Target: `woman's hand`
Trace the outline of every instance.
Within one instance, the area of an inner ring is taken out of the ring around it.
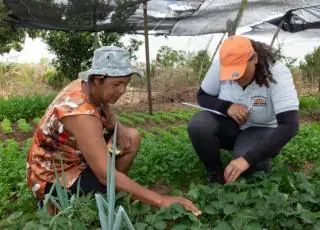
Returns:
[[[198,216],[202,214],[200,210],[193,204],[193,202],[183,197],[173,196],[163,196],[160,202],[160,205],[158,206],[166,208],[171,206],[172,205],[177,203],[182,205],[187,211],[191,211],[195,216]]]
[[[227,183],[231,183],[235,181],[242,173],[248,169],[250,165],[248,163],[242,156],[231,161],[226,168],[224,172],[224,178],[226,182]]]
[[[247,120],[249,115],[249,111],[247,107],[245,105],[239,104],[232,104],[228,110],[227,113],[232,119],[240,125],[245,124]]]

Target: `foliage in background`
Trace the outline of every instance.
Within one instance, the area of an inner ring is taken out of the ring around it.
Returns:
[[[314,82],[318,83],[318,90],[320,93],[320,46],[316,48],[315,48],[313,52],[310,53],[305,56],[305,61],[304,61],[300,63],[300,67],[302,74],[303,77],[306,81],[314,83]]]
[[[187,53],[184,51],[179,50],[175,50],[170,47],[166,46],[161,46],[157,54],[156,61],[161,67],[168,68],[172,68],[185,67],[187,62]]]
[[[41,36],[46,44],[48,45],[50,51],[54,53],[56,57],[53,63],[57,71],[55,77],[50,77],[57,81],[61,81],[65,78],[69,80],[77,78],[77,74],[82,71],[89,69],[91,65],[91,59],[93,55],[94,49],[95,36],[94,33],[86,32],[71,32],[51,31],[41,32]],[[119,34],[115,33],[99,32],[98,37],[99,45],[104,46],[110,45],[125,46],[120,41],[121,36]],[[138,50],[142,42],[134,39],[130,39],[130,44],[127,48],[131,53],[132,58],[135,58],[134,52]],[[59,83],[51,83],[54,85]]]
[[[37,35],[37,31],[35,30],[20,28],[14,28],[7,24],[3,22],[3,18],[7,15],[8,11],[4,4],[3,5],[3,0],[0,0],[0,54],[7,53],[12,49],[15,49],[16,51],[20,51],[27,35],[28,34],[31,38],[35,38]]]
[[[273,50],[276,60],[280,61],[284,64],[292,71],[295,69],[295,64],[297,60],[297,58],[293,57],[289,57],[284,55],[283,52],[283,46],[281,43],[278,48],[279,49],[274,49],[274,52]]]
[[[69,80],[59,75],[54,67],[49,67],[49,69],[48,67],[44,73],[43,77],[46,83],[54,89],[58,90],[62,88],[67,84],[68,81]]]
[[[166,69],[169,75],[172,76],[169,78],[174,78],[175,73],[169,73],[169,71],[174,69],[176,70],[180,68],[185,68],[185,76],[178,76],[183,79],[180,81],[187,80],[189,74],[188,69],[192,70],[193,72],[192,76],[194,85],[198,85],[199,81],[202,81],[211,64],[211,59],[206,50],[201,50],[196,53],[188,53],[184,51],[180,50],[175,50],[170,47],[166,46],[162,46],[158,51],[156,59],[156,62],[152,63],[151,67],[151,71],[153,78],[157,77],[157,72],[156,67]]]
[[[211,65],[211,59],[206,50],[199,50],[197,54],[193,55],[190,59],[188,64],[193,70],[193,71],[199,75],[199,80],[202,81]]]
[[[320,96],[300,96],[299,99],[300,104],[299,107],[301,111],[311,112],[315,111],[314,112],[320,111]]]
[[[21,95],[19,96],[34,95],[35,93],[42,94],[47,94],[52,92],[53,90],[47,83],[46,75],[45,74],[47,70],[51,68],[48,63],[34,64],[13,63],[7,62],[0,62],[0,97],[6,97],[14,95],[16,96]]]
[[[6,118],[12,121],[16,121],[20,119],[25,119],[29,121],[36,117],[42,117],[47,108],[55,97],[57,94],[50,94],[46,96],[42,95],[35,95],[22,97],[16,96],[10,97],[8,100],[0,98],[0,121]]]

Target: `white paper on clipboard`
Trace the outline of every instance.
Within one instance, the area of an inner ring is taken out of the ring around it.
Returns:
[[[182,104],[193,107],[207,111],[208,111],[221,116],[227,117],[226,115],[218,111],[210,109],[205,108],[198,105],[193,104],[184,102],[182,102]]]

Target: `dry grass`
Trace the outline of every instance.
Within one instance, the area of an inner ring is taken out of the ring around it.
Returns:
[[[174,89],[188,87],[194,87],[199,85],[199,78],[197,74],[192,71],[194,70],[187,68],[168,68],[166,69],[162,68],[158,68],[153,71],[151,78],[152,80],[152,88],[156,90],[157,91],[165,91],[168,89]],[[145,77],[141,79],[137,78],[133,78],[130,84],[131,87],[136,88],[142,88],[146,89],[147,85],[147,82],[146,75],[145,73]]]
[[[51,87],[46,84],[46,79],[44,78],[44,74],[49,68],[48,64],[8,64],[0,63],[0,97],[7,97],[11,95],[31,95],[35,93],[40,94],[47,94],[54,91]],[[179,101],[183,96],[183,94],[186,94],[186,99],[190,100],[196,90],[200,85],[201,80],[199,78],[197,73],[194,73],[192,69],[186,68],[175,68],[171,69],[157,68],[152,72],[152,95],[156,103],[160,103],[162,97],[163,103],[167,103]],[[147,81],[146,76],[142,79],[133,77],[126,94],[122,96],[118,104],[135,104],[141,102],[146,102],[148,97],[147,88]],[[299,71],[294,71],[293,74],[295,84],[299,95],[319,95],[317,82],[313,84],[304,82]]]
[[[293,72],[293,79],[299,96],[311,96],[320,95],[320,93],[318,89],[318,83],[316,82],[305,82],[302,77],[301,72],[298,70],[294,71]]]
[[[36,93],[39,94],[47,94],[53,92],[52,88],[46,84],[43,76],[47,68],[47,65],[39,64],[33,65],[35,64],[8,64],[0,63],[0,97],[7,97],[11,95],[20,95],[22,96],[27,95],[31,95]]]

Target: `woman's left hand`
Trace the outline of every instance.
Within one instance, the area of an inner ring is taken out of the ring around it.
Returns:
[[[226,168],[224,172],[224,178],[226,183],[231,183],[235,181],[242,173],[248,169],[250,165],[248,163],[242,156],[231,161]]]
[[[130,134],[127,129],[126,127],[119,123],[118,124],[118,128],[117,132],[118,132],[117,138],[117,142],[119,146],[121,151],[120,155],[123,156],[129,154],[132,150],[132,140]]]

